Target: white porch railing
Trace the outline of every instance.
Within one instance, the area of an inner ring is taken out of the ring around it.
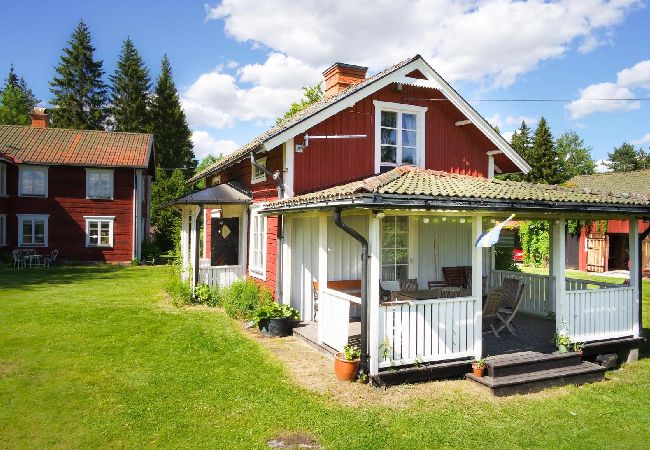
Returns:
[[[323,288],[319,293],[318,306],[318,341],[327,345],[338,351],[343,351],[343,349],[348,343],[350,308],[351,303],[361,304],[360,298],[342,292],[327,288]]]
[[[550,312],[554,311],[554,305],[549,300],[549,283],[551,283],[551,277],[547,275],[541,275],[510,271],[500,270],[493,270],[490,285],[492,287],[501,286],[505,278],[514,278],[522,281],[525,286],[520,310],[535,314],[546,315]]]
[[[245,270],[242,266],[236,265],[238,266],[208,266],[199,268],[199,283],[208,285],[212,287],[228,287],[235,281],[244,278],[245,274]]]
[[[421,300],[383,304],[379,307],[379,338],[380,346],[379,353],[379,368],[423,362],[437,361],[474,356],[475,331],[474,320],[478,313],[476,300],[470,296],[460,298]]]
[[[633,328],[634,320],[633,304],[634,288],[630,287],[617,287],[617,288],[570,291],[565,293],[565,313],[564,317],[568,328],[568,333],[574,342],[586,342],[630,336],[634,334]]]

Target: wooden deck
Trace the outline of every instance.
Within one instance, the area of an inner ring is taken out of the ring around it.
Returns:
[[[312,321],[306,321],[298,324],[293,330],[293,334],[305,341],[313,347],[322,352],[333,356],[337,351],[325,344],[318,343],[318,322]],[[348,329],[348,344],[351,345],[360,346],[361,325],[360,321],[350,321]]]

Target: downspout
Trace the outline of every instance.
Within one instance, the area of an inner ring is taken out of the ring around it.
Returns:
[[[358,232],[342,222],[341,213],[341,207],[334,208],[333,216],[334,224],[360,243],[362,248],[361,259],[362,263],[361,286],[361,350],[360,372],[367,373],[368,369],[368,338],[367,334],[368,324],[368,297],[367,292],[368,270],[368,241]]]
[[[650,226],[639,236],[638,251],[639,258],[638,271],[638,284],[639,306],[639,315],[638,320],[639,324],[639,328],[641,335],[643,332],[643,313],[642,315],[643,307],[643,243],[644,239],[650,235]]]
[[[283,258],[283,240],[284,242],[283,229],[284,215],[280,214],[278,217],[278,222],[276,236],[277,245],[276,256],[276,295],[277,299],[283,299],[283,272],[282,268]],[[271,177],[275,181],[277,186],[279,199],[284,199],[285,193],[285,189],[284,182],[281,171],[272,172],[262,165],[258,163],[255,157],[255,151],[253,150],[250,154],[251,165],[263,171],[266,175]]]

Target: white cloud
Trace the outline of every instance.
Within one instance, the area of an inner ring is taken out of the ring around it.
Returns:
[[[209,155],[216,156],[220,154],[226,155],[241,147],[237,143],[231,140],[222,140],[216,139],[206,131],[197,131],[199,130],[193,132],[191,138],[194,145],[194,151],[195,155],[199,161]]]
[[[596,173],[603,173],[611,171],[608,165],[610,161],[602,159],[596,161],[596,165],[595,170]]]
[[[634,145],[642,145],[648,143],[650,143],[650,133],[647,133],[639,139],[631,141],[630,143]]]
[[[239,81],[274,88],[284,88],[293,89],[305,85],[313,85],[322,81],[322,76],[320,71],[306,64],[295,58],[286,56],[280,53],[273,52],[269,55],[266,61],[262,64],[255,64],[243,66],[238,72],[239,76]]]
[[[502,137],[508,142],[511,142],[514,131],[506,131],[501,133]]]
[[[578,119],[597,112],[627,111],[640,109],[640,102],[636,101],[622,100],[635,98],[633,92],[629,89],[610,82],[591,84],[590,86],[580,90],[580,98],[566,105],[565,108],[569,111],[571,118]],[[598,99],[621,99],[619,100],[596,100]]]
[[[539,121],[539,117],[534,117],[522,115],[518,116],[509,116],[505,118],[505,123],[509,125],[521,125],[522,121],[524,122],[529,126],[533,126]]]
[[[561,0],[550,2],[539,0],[524,2],[512,0],[414,0],[399,2],[384,0],[362,0],[351,2],[325,2],[318,0],[260,2],[255,0],[224,0],[216,6],[207,8],[207,20],[223,20],[226,33],[238,41],[269,49],[300,61],[311,67],[322,68],[336,61],[367,65],[373,72],[419,52],[450,80],[473,80],[497,86],[507,86],[545,60],[561,57],[574,47],[585,53],[600,45],[614,25],[619,24],[630,11],[641,4],[641,0]]]
[[[617,74],[617,83],[618,85],[630,88],[639,87],[650,89],[650,60],[646,60],[640,62],[629,68],[624,69]]]

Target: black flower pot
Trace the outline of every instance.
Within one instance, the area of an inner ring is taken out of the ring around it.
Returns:
[[[260,332],[265,335],[269,335],[269,319],[263,319],[259,321],[258,326]]]
[[[273,318],[269,319],[268,328],[268,333],[270,336],[281,337],[288,336],[291,332],[291,319],[287,318]]]

